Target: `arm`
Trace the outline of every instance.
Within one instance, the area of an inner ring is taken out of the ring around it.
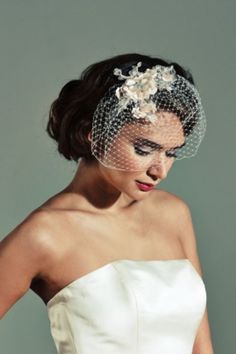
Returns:
[[[189,207],[180,199],[178,203],[178,218],[177,223],[179,231],[179,235],[181,243],[184,249],[186,256],[192,263],[195,268],[201,277],[203,277],[202,269],[199,258],[197,248],[196,238],[192,221],[191,213]],[[193,354],[214,354],[209,324],[208,317],[207,309],[206,309],[203,317],[198,329],[193,348]]]
[[[0,318],[1,320],[6,313],[27,291],[30,287],[33,278],[39,274],[48,257],[50,250],[49,242],[47,236],[46,228],[47,220],[46,222],[47,216],[42,213],[36,213],[29,216],[3,239],[0,243]]]

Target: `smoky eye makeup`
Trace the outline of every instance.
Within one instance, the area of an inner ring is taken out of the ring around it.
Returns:
[[[156,150],[160,150],[162,147],[160,144],[153,142],[147,139],[142,138],[140,139],[136,139],[136,140],[132,142],[136,154],[143,156],[146,156],[150,154],[154,151]],[[177,147],[166,151],[166,156],[168,157],[172,157],[176,158],[177,156],[176,152],[179,147]]]
[[[139,138],[141,139],[136,139],[133,141],[131,141],[132,144],[137,151],[141,151],[144,152],[149,153],[158,149],[159,149],[159,144],[157,144],[151,141],[146,139],[143,139]]]
[[[133,142],[132,143],[132,144],[136,153],[139,155],[145,156],[151,153],[156,150],[157,150],[157,147],[152,144],[151,141],[146,142],[141,140],[137,140]]]
[[[163,149],[163,146],[160,144],[156,142],[154,142],[148,139],[140,137],[141,138],[137,138],[130,142],[133,143],[137,143],[148,146],[154,149]],[[169,150],[174,150],[179,149],[185,145],[186,145],[186,142],[184,142],[184,143],[178,146],[173,147]]]
[[[153,150],[150,151],[150,148],[149,147],[141,146],[143,145],[134,144],[134,148],[135,152],[139,155],[145,156],[151,153]]]

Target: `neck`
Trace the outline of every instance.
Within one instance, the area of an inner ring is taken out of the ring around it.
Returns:
[[[87,208],[93,209],[94,211],[107,213],[108,212],[113,213],[124,210],[131,207],[136,201],[132,199],[124,193],[123,193],[113,186],[109,181],[106,176],[99,167],[99,163],[97,161],[93,161],[88,163],[82,158],[79,163],[78,167],[73,179],[69,185],[62,191],[68,193],[74,201],[78,201],[78,205]]]

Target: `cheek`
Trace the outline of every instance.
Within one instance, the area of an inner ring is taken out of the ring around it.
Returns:
[[[133,171],[133,173],[142,172],[149,168],[153,162],[157,159],[159,159],[158,156],[159,154],[152,153],[147,155],[141,155],[136,152],[133,144],[121,144],[120,147],[120,153],[119,160],[121,164],[123,159],[123,164],[127,170]]]
[[[135,174],[146,171],[149,168],[154,164],[158,165],[160,157],[158,152],[155,154],[143,155],[139,155],[136,153],[133,145],[119,138],[114,141],[114,143],[106,156],[106,164],[111,167],[114,167],[113,171],[116,171],[121,173],[124,172],[124,178],[131,178],[133,175],[127,175],[128,172]],[[165,161],[166,169],[169,170],[172,166],[175,160],[166,156]],[[123,175],[119,175],[113,174],[113,179],[121,181]]]
[[[123,186],[129,182],[132,178],[132,173],[131,173],[128,171],[121,171],[116,169],[110,168],[108,168],[105,173],[106,173],[106,177],[107,181],[111,183],[114,186],[118,188],[120,187],[118,186]]]
[[[114,142],[114,143],[107,156],[107,161],[109,161],[110,165],[120,169],[123,170],[132,172],[142,170],[150,163],[151,159],[149,156],[141,156],[136,154],[134,148],[132,144],[128,144],[118,140]]]

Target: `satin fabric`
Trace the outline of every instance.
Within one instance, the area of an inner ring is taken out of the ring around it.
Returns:
[[[120,259],[105,265],[73,281],[58,292],[47,304],[47,311],[50,323],[51,333],[59,354],[192,354],[193,345],[200,323],[205,311],[207,299],[206,289],[202,278],[188,259],[156,260],[136,260]]]

